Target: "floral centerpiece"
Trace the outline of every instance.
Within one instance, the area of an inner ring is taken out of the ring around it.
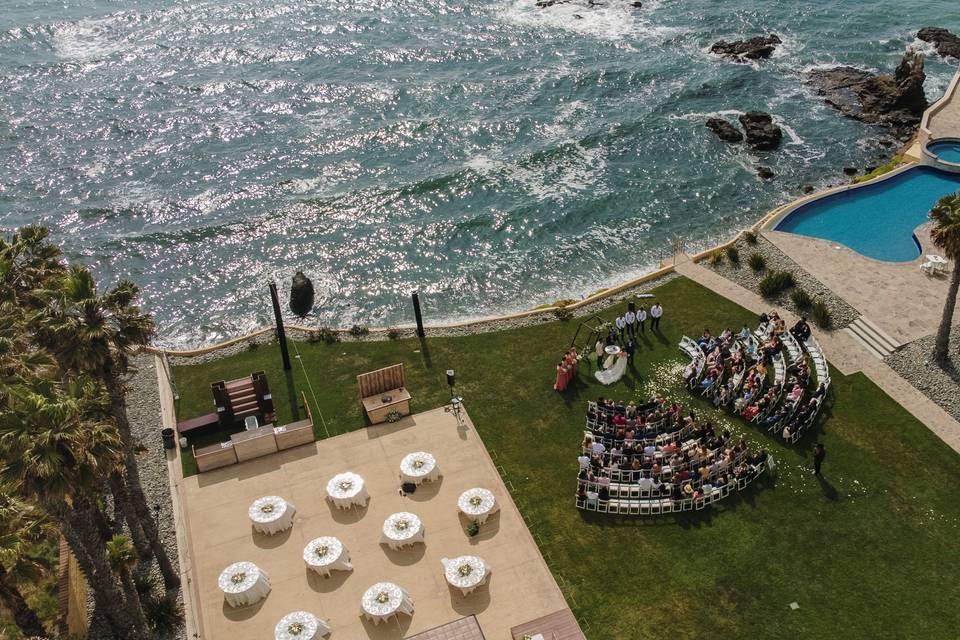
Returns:
[[[236,572],[231,577],[231,582],[234,584],[239,584],[243,582],[246,578],[246,572]]]
[[[408,520],[404,519],[401,519],[396,521],[394,525],[395,529],[400,531],[404,531],[408,528],[410,524]]]
[[[469,502],[472,506],[477,507],[481,505],[483,501],[482,497],[478,495],[475,495],[469,499]]]
[[[413,468],[418,470],[422,468],[424,466],[425,462],[424,460],[417,458],[419,459],[414,459],[411,464]]]
[[[473,568],[470,564],[464,563],[459,566],[457,570],[459,575],[462,577],[467,577],[473,572]]]
[[[269,514],[273,513],[275,509],[275,505],[271,503],[266,503],[260,507],[260,511],[265,514]]]
[[[322,558],[328,554],[329,550],[328,545],[318,545],[315,550],[315,555]]]
[[[389,593],[382,591],[377,594],[376,599],[377,603],[384,604],[389,602],[390,598]]]
[[[353,486],[353,482],[350,480],[342,480],[338,483],[338,487],[343,491],[349,491]]]
[[[293,622],[288,626],[287,630],[290,635],[298,636],[302,633],[304,629],[304,625],[300,622]]]

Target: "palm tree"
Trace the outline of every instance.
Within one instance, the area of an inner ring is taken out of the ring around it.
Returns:
[[[107,558],[116,573],[120,576],[121,582],[128,604],[132,603],[138,611],[137,616],[144,617],[140,600],[140,595],[133,580],[132,569],[136,563],[136,554],[129,538],[123,535],[114,535],[106,545]]]
[[[932,242],[946,254],[947,258],[953,261],[953,269],[941,320],[936,338],[934,354],[935,360],[942,365],[947,363],[950,336],[960,283],[960,192],[941,198],[929,213],[930,217],[934,224],[931,234]]]
[[[51,280],[62,277],[66,272],[66,266],[61,252],[58,247],[48,241],[49,232],[45,227],[28,225],[14,232],[8,240],[0,237],[0,299],[16,302],[19,306],[34,309],[42,307],[45,301],[37,294],[43,291]]]
[[[110,398],[111,416],[119,432],[124,451],[124,476],[129,502],[123,506],[132,535],[140,526],[158,563],[167,589],[176,589],[181,582],[178,573],[174,568],[159,537],[159,532],[142,488],[135,453],[135,447],[127,415],[123,377],[129,370],[131,352],[148,344],[154,329],[151,316],[141,312],[134,303],[140,288],[128,281],[122,281],[103,295],[99,295],[92,274],[84,267],[73,265],[56,289],[47,293],[48,305],[38,316],[36,335],[39,342],[51,351],[63,370],[92,376],[102,382]]]
[[[10,611],[17,626],[25,637],[49,637],[35,610],[29,606],[19,588],[19,583],[25,581],[36,581],[52,569],[48,562],[29,553],[32,546],[45,538],[56,536],[56,531],[34,506],[17,498],[4,489],[0,489],[0,602],[6,610]]]
[[[3,465],[0,469],[0,479],[26,499],[39,505],[55,521],[71,548],[91,588],[97,607],[106,617],[116,635],[123,640],[144,640],[148,637],[144,620],[136,603],[127,602],[107,559],[104,542],[98,526],[99,513],[96,504],[96,494],[122,459],[122,446],[113,425],[84,420],[79,412],[77,399],[97,392],[93,381],[78,379],[61,391],[56,385],[40,382],[35,390],[20,390],[0,413],[0,449]]]

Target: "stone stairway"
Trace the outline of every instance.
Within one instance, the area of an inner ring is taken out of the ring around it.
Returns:
[[[881,360],[888,356],[901,345],[865,316],[861,316],[844,329],[856,341],[874,356]]]

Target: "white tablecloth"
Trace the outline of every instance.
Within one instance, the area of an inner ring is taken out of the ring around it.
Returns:
[[[295,507],[278,496],[266,496],[258,499],[251,505],[248,512],[254,529],[262,533],[270,535],[289,529],[293,526],[293,517],[296,512]]]
[[[394,583],[382,582],[373,585],[364,593],[361,603],[362,613],[377,624],[388,619],[399,612],[408,615],[414,614],[414,607],[408,593]]]
[[[219,576],[218,585],[223,593],[228,604],[233,607],[246,606],[256,603],[268,595],[271,589],[268,576],[252,562],[241,561],[228,566]]]
[[[327,623],[319,619],[311,613],[303,611],[296,611],[288,614],[279,621],[275,628],[275,640],[315,640],[330,633],[330,629]],[[299,625],[299,630],[293,625]]]
[[[492,492],[483,488],[472,488],[462,493],[458,500],[458,509],[469,518],[479,524],[485,523],[488,517],[500,508]]]
[[[450,585],[460,589],[463,595],[467,595],[485,582],[489,574],[489,569],[483,560],[476,556],[467,555],[452,559],[443,558],[442,562],[444,567],[446,580]]]
[[[369,497],[362,477],[350,471],[333,476],[327,485],[327,496],[339,508],[350,508],[355,505],[366,506]]]
[[[433,455],[426,452],[415,452],[404,457],[400,464],[400,473],[402,481],[406,483],[413,483],[418,485],[424,481],[436,481],[440,476],[439,468]]]
[[[325,536],[314,539],[305,546],[303,553],[303,559],[308,567],[319,574],[328,577],[331,571],[337,570],[344,571],[349,571],[353,569],[348,551],[337,537]]]
[[[389,516],[384,522],[382,530],[381,543],[386,544],[394,550],[424,541],[424,528],[417,515],[407,512],[399,512]]]

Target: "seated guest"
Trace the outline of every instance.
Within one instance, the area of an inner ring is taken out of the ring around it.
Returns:
[[[811,336],[811,330],[809,325],[807,322],[805,317],[801,317],[791,330],[791,332],[802,344]]]
[[[781,435],[782,437],[785,441],[789,441],[792,435],[789,424],[785,425]]]
[[[713,337],[709,329],[710,328],[705,328],[701,337],[697,340],[697,344],[702,347],[706,349],[708,345],[711,345],[713,341]]]
[[[747,341],[751,334],[751,332],[747,325],[743,325],[742,329],[740,331],[737,335],[742,341]]]

